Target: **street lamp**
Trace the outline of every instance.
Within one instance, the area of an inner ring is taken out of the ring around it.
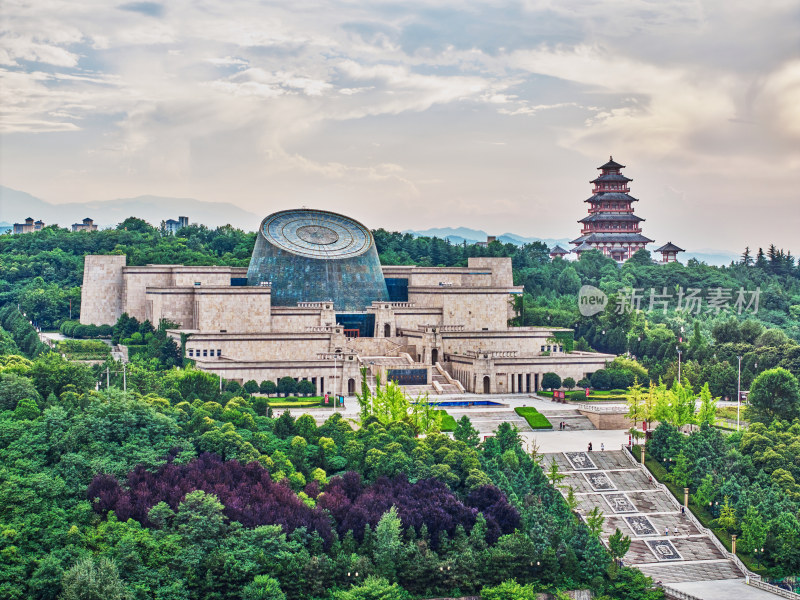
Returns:
[[[680,350],[679,346],[675,346],[678,354],[678,383],[681,383],[681,360],[682,350]]]
[[[740,416],[741,394],[741,364],[742,356],[738,356],[738,369],[737,392],[737,431],[741,430],[740,429]]]
[[[757,560],[757,564],[760,568],[760,561],[764,559],[763,558],[765,550],[764,548],[757,548],[753,551]]]

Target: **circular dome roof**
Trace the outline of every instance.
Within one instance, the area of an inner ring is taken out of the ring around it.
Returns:
[[[340,259],[353,257],[363,254],[373,246],[372,234],[366,227],[349,217],[325,211],[306,209],[293,209],[272,214],[262,222],[261,233],[272,245],[296,255],[312,258],[329,259]]]

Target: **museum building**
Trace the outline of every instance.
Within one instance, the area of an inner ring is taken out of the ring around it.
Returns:
[[[128,266],[124,255],[87,255],[85,259],[80,321],[84,324],[114,324],[122,314],[156,323],[165,319],[181,326],[169,332],[177,341],[184,337],[186,354],[199,368],[230,380],[276,381],[287,376],[313,382],[318,393],[353,395],[361,386],[362,368],[366,371],[367,385],[374,386],[377,378],[395,380],[410,393],[525,393],[539,391],[543,373],[552,372],[578,380],[602,368],[614,355],[572,351],[572,330],[543,327],[509,327],[508,320],[514,316],[512,300],[523,288],[513,285],[511,258],[469,257],[467,267],[381,266],[371,230],[349,217],[327,211],[300,209],[275,212],[261,222],[249,267],[161,265]]]

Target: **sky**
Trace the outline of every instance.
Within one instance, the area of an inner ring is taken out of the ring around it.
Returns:
[[[800,254],[800,3],[795,0],[746,1],[632,0],[527,0],[519,2],[455,2],[172,0],[165,2],[4,0],[0,18],[0,183],[55,203],[102,200],[152,194],[232,203],[259,215],[302,206],[344,212],[369,226],[395,230],[458,226],[537,237],[577,237],[597,167],[613,156],[625,169],[646,236],[690,249],[719,248],[734,250],[774,243]]]

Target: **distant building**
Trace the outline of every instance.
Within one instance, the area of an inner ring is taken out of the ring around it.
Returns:
[[[41,220],[34,221],[32,217],[28,217],[23,223],[13,223],[13,233],[15,234],[32,233],[30,232],[40,231],[46,224]]]
[[[80,223],[76,223],[72,224],[72,232],[85,231],[96,231],[98,227],[93,222],[92,218],[86,218]]]
[[[677,262],[677,253],[686,251],[671,242],[668,242],[667,244],[655,250],[655,252],[660,252],[662,255],[661,263]]]
[[[644,219],[635,215],[632,203],[639,200],[629,195],[630,190],[627,183],[633,180],[623,176],[620,172],[625,166],[615,162],[611,156],[609,161],[600,167],[601,175],[590,182],[594,184],[593,195],[585,201],[589,206],[588,215],[579,221],[582,225],[581,236],[571,241],[575,247],[573,251],[579,254],[587,249],[595,249],[619,262],[626,260],[653,240],[644,236],[640,224]]]
[[[179,216],[178,220],[170,219],[165,222],[166,231],[174,236],[178,230],[189,225],[189,221],[188,217],[183,216]]]
[[[498,241],[497,240],[496,236],[487,236],[487,241],[485,242],[477,242],[477,245],[483,247],[488,247],[488,245],[496,241]]]
[[[556,245],[550,252],[549,254],[551,258],[561,257],[563,258],[570,253],[558,245]]]

